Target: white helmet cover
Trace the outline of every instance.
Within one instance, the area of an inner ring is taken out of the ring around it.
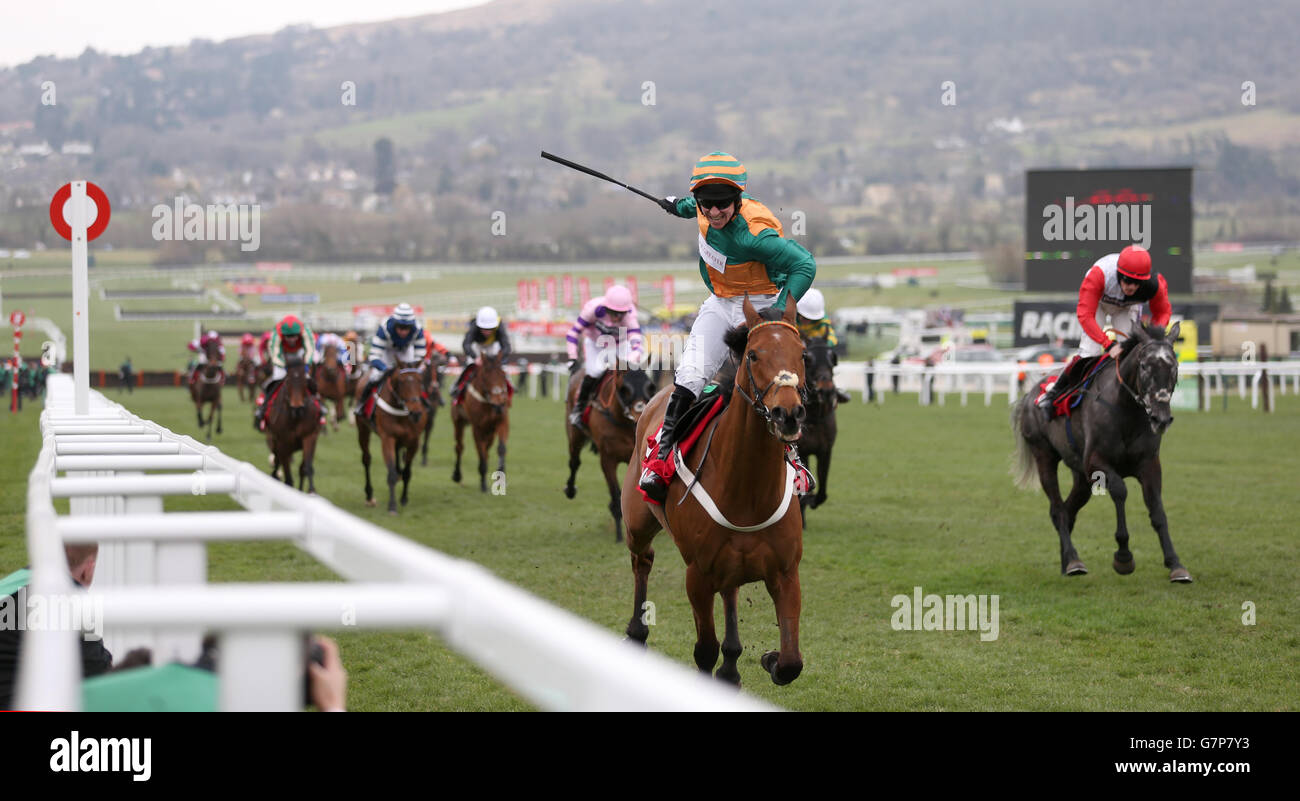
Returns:
[[[825,318],[825,302],[823,294],[817,289],[810,288],[797,303],[797,310],[800,315],[811,320],[819,320]]]
[[[498,327],[500,323],[500,319],[498,314],[494,307],[486,306],[478,310],[475,321],[479,329],[492,329]]]

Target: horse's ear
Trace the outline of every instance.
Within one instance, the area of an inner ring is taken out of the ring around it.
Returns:
[[[744,297],[743,305],[743,309],[748,328],[754,328],[761,320],[758,313],[754,308],[749,299],[747,292]]]
[[[783,317],[784,321],[791,324],[795,324],[796,322],[797,309],[796,304],[787,298],[786,308]]]
[[[1175,322],[1166,335],[1166,339],[1171,342],[1175,342],[1179,339],[1181,322]]]
[[[1130,332],[1131,336],[1141,342],[1147,342],[1151,338],[1146,329],[1145,325],[1139,324],[1133,326]]]

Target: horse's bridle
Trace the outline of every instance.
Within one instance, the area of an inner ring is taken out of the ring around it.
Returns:
[[[499,413],[504,412],[505,402],[497,403],[492,401],[483,395],[473,384],[487,373],[482,363],[479,363],[477,372],[473,377],[465,386],[465,391],[478,401],[493,407]],[[509,398],[509,379],[502,370],[503,376],[507,385],[505,389],[501,390]],[[494,393],[498,390],[495,388],[489,391],[489,395]],[[497,367],[500,368],[499,362]]]
[[[386,387],[392,387],[393,393],[401,404],[405,407],[405,402],[394,386],[393,377],[401,374],[412,373],[420,374],[423,383],[422,369],[418,367],[406,367],[395,370],[384,383]],[[376,395],[376,402],[384,411],[393,416],[404,417],[412,415],[411,409],[394,407],[382,399],[383,386]],[[420,388],[423,396],[423,387]]]
[[[736,389],[745,399],[764,422],[771,423],[771,410],[762,402],[766,395],[774,386],[799,386],[799,381],[796,375],[786,370],[778,371],[777,375],[763,388],[762,392],[757,392],[757,383],[752,372],[752,363],[747,353],[742,356],[751,387],[751,391],[755,391],[755,395],[752,399],[737,382]],[[756,331],[766,326],[779,325],[789,328],[799,337],[802,344],[802,338],[795,326],[783,320],[774,320],[761,323],[749,330],[745,347]]]
[[[1137,384],[1136,391],[1123,380],[1120,370],[1119,359],[1115,359],[1115,366],[1116,376],[1119,384],[1138,405],[1142,406],[1150,417],[1153,413],[1150,405],[1145,399],[1145,395],[1141,394],[1141,386]],[[1168,344],[1168,340],[1160,340],[1152,339],[1138,344],[1128,356],[1132,359],[1136,358],[1137,354],[1150,345],[1163,343]],[[1172,389],[1160,389],[1155,392],[1155,401],[1160,402],[1168,402],[1172,396]],[[1177,363],[1175,359],[1174,366],[1174,382],[1177,383]],[[1128,335],[1117,331],[1116,333],[1127,338]],[[1140,369],[1140,359],[1137,363]]]

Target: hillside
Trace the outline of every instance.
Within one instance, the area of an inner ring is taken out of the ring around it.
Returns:
[[[1110,0],[1050,11],[1028,0],[983,4],[920,1],[904,4],[809,0],[797,12],[774,0],[724,0],[703,6],[681,0],[499,0],[483,7],[425,17],[318,30],[297,26],[266,35],[109,57],[88,50],[76,59],[40,59],[0,73],[0,245],[25,246],[54,237],[42,215],[51,188],[75,173],[93,176],[114,197],[116,219],[107,237],[115,246],[150,246],[148,210],[183,193],[198,202],[259,202],[266,212],[260,257],[330,260],[657,257],[685,251],[681,230],[644,204],[536,157],[540,148],[565,154],[655,192],[681,193],[694,158],[717,147],[736,153],[748,164],[754,193],[775,208],[806,211],[809,244],[820,253],[967,249],[1018,239],[1025,167],[1195,164],[1200,238],[1300,239],[1300,68],[1286,55],[1300,38],[1300,17],[1284,2],[1182,4],[1164,0],[1137,5]],[[228,248],[206,253],[181,243],[165,254],[170,261],[236,256]],[[492,236],[490,215],[499,209],[509,216],[508,236]],[[385,137],[394,143],[392,163],[377,164],[376,142]],[[1244,80],[1256,83],[1256,105],[1242,105]],[[40,102],[47,80],[58,90],[55,106]]]

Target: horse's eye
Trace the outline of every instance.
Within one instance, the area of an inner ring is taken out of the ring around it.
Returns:
[[[748,353],[748,358],[752,361],[758,361],[758,356],[756,350],[750,350]]]

